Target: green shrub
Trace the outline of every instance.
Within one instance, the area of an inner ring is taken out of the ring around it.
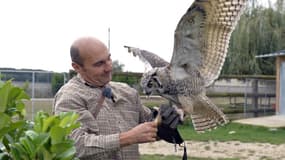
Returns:
[[[52,76],[51,85],[52,83],[52,93],[55,94],[64,84],[64,76],[63,74],[65,73],[53,73]]]
[[[72,112],[64,113],[57,115],[50,115],[42,111],[38,112],[33,122],[24,119],[26,114],[25,107],[23,100],[29,100],[30,98],[22,88],[13,86],[11,81],[6,82],[0,82],[0,153],[0,159],[3,160],[75,160],[75,152],[74,141],[70,140],[68,136],[72,130],[80,126],[79,122],[77,122],[78,115]]]

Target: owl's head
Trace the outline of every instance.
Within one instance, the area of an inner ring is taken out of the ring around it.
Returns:
[[[160,67],[158,68],[154,68],[151,70],[143,74],[143,76],[141,80],[141,86],[143,90],[144,94],[149,95],[153,94],[151,93],[156,93],[161,95],[162,94],[164,93],[164,78],[162,78],[167,76],[165,75],[164,74],[164,67]]]

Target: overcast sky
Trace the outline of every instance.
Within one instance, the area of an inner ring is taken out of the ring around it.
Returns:
[[[124,71],[140,72],[144,72],[144,66],[138,59],[131,56],[123,46],[128,45],[142,48],[156,53],[167,61],[170,61],[173,45],[174,31],[179,20],[194,0],[0,0],[0,67],[7,67],[19,69],[39,69],[58,72],[67,72],[71,67],[71,63],[69,55],[69,48],[73,41],[79,37],[84,36],[93,36],[99,38],[108,46],[108,28],[110,28],[110,49],[113,60],[117,60],[121,63],[125,65]],[[261,0],[264,4],[268,0]]]

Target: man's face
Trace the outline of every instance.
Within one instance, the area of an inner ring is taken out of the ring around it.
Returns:
[[[98,47],[94,49],[92,48],[88,49],[87,53],[82,54],[83,62],[83,66],[79,66],[80,69],[78,71],[84,80],[93,85],[100,87],[105,85],[112,80],[112,63],[111,56],[107,49],[108,48],[102,47],[98,48]]]

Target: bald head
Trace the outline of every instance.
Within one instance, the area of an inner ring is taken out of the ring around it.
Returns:
[[[81,66],[83,66],[84,62],[84,60],[90,56],[90,54],[98,54],[103,51],[106,51],[107,49],[106,45],[98,39],[93,37],[82,37],[78,39],[72,44],[72,45],[70,49],[70,54],[72,62],[74,62]]]

